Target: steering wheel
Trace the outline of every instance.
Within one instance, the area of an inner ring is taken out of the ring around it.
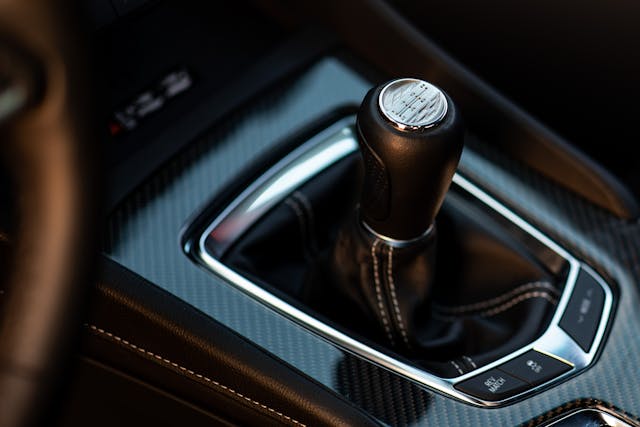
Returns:
[[[0,164],[12,183],[13,205],[17,222],[9,237],[11,257],[0,284],[4,292],[0,294],[0,426],[24,426],[43,422],[42,415],[52,404],[63,367],[69,360],[71,345],[81,326],[79,315],[86,282],[93,257],[92,233],[95,208],[92,185],[93,155],[87,142],[90,109],[84,103],[87,74],[80,65],[79,32],[69,30],[75,28],[70,11],[77,10],[68,2],[45,0],[2,0],[0,4]]]

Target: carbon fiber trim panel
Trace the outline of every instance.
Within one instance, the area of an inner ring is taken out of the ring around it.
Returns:
[[[640,413],[640,401],[637,397],[640,381],[635,373],[640,362],[640,314],[637,282],[640,278],[640,224],[618,220],[520,165],[498,155],[478,141],[468,141],[475,151],[464,152],[460,168],[463,173],[573,253],[586,261],[610,282],[617,284],[620,302],[602,353],[593,367],[579,376],[517,404],[498,409],[483,409],[470,406],[424,389],[341,350],[253,300],[199,267],[184,255],[178,237],[187,220],[254,158],[272,150],[293,131],[340,106],[359,103],[370,84],[335,59],[325,59],[297,79],[263,96],[260,100],[233,116],[159,171],[121,204],[109,221],[106,250],[112,258],[218,320],[349,399],[386,423],[397,425],[513,425],[525,422],[564,403],[580,398],[594,398],[609,402],[631,413]]]
[[[535,427],[544,424],[545,426],[548,421],[557,419],[563,415],[582,409],[591,408],[615,415],[617,417],[625,422],[633,425],[640,424],[640,419],[633,415],[621,410],[607,402],[603,402],[599,400],[586,398],[588,399],[580,399],[566,403],[522,425],[524,427]]]

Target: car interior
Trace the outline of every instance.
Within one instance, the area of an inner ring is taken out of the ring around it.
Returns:
[[[640,109],[640,4],[627,0],[606,3],[552,2],[373,0],[238,0],[231,2],[184,0],[0,0],[0,393],[0,426],[461,426],[640,426],[640,164],[636,130]]]

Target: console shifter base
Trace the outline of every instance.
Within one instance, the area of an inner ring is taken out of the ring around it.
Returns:
[[[536,250],[545,252],[539,261],[555,259],[547,268],[562,282],[557,285],[557,306],[550,319],[537,338],[527,342],[514,351],[485,364],[480,363],[461,374],[455,373],[449,377],[437,373],[438,367],[431,366],[409,351],[401,357],[397,357],[396,349],[385,343],[385,337],[362,338],[366,334],[367,322],[353,328],[341,326],[339,319],[330,319],[318,313],[304,301],[308,297],[315,299],[314,290],[302,286],[295,289],[269,282],[268,278],[243,269],[241,265],[229,260],[229,253],[243,245],[243,240],[260,228],[267,216],[276,214],[280,206],[303,186],[313,186],[322,175],[346,166],[345,160],[358,149],[352,116],[329,127],[268,169],[264,174],[248,186],[237,190],[237,196],[215,213],[202,216],[190,228],[197,231],[185,239],[185,251],[197,261],[252,297],[342,347],[427,387],[474,405],[485,406],[500,406],[522,398],[557,380],[577,373],[592,363],[601,344],[611,311],[613,296],[609,286],[594,272],[561,247],[496,200],[459,174],[454,176],[448,203],[467,202],[494,218],[508,235],[526,236],[527,245],[533,244],[532,256],[536,257]],[[501,366],[532,350],[562,361],[571,368],[554,378],[507,395],[475,395],[455,386]],[[581,274],[587,274],[603,292],[602,311],[594,325],[595,333],[588,349],[583,348],[559,325],[571,300],[576,281]],[[315,211],[317,227],[328,227],[325,215],[350,215],[352,211],[345,202],[347,209],[343,212]],[[316,273],[304,268],[292,272],[290,286],[296,273],[305,284],[305,278]],[[320,234],[318,245],[323,246],[334,237]],[[377,258],[382,263],[388,263],[390,254],[386,251]],[[378,272],[385,275],[389,268],[381,265]],[[304,259],[307,255],[300,250],[294,254]],[[300,222],[294,222],[296,233],[300,232]],[[439,301],[449,302],[437,295]],[[305,203],[298,200],[300,208]],[[282,254],[274,254],[274,260]],[[440,229],[447,224],[439,224]]]

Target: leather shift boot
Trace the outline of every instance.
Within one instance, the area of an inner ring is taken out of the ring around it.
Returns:
[[[419,244],[405,248],[393,248],[366,235],[356,221],[355,202],[357,198],[359,159],[353,156],[337,164],[304,185],[264,216],[223,255],[222,261],[265,288],[357,339],[399,355],[442,377],[455,377],[498,359],[531,342],[540,335],[552,317],[559,293],[555,283],[564,280],[546,270],[529,250],[515,239],[479,207],[451,193],[436,220],[437,240],[435,233]]]
[[[424,307],[430,292],[434,275],[433,267],[435,260],[435,229],[423,239],[406,247],[394,247],[364,231],[354,215],[352,220],[339,233],[332,253],[329,267],[337,292],[357,305],[359,312],[364,313],[383,332],[389,346],[405,351],[415,348],[417,332],[414,330],[420,310]]]

